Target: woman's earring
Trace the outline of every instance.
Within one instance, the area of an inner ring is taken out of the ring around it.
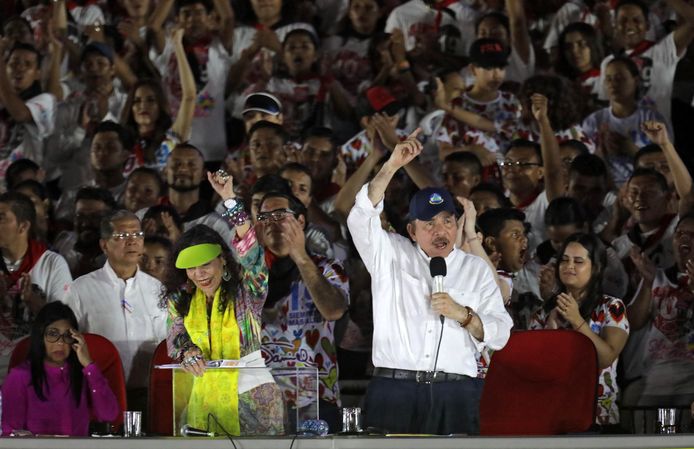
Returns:
[[[222,276],[222,279],[226,282],[228,282],[231,278],[231,273],[230,273],[225,264],[224,269]]]

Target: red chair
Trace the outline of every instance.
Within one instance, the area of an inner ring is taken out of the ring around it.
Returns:
[[[590,339],[575,331],[560,330],[514,331],[506,346],[493,354],[482,394],[480,406],[480,435],[554,435],[587,431],[594,422],[599,372],[596,351]]]
[[[107,380],[119,403],[121,411],[118,416],[111,424],[118,430],[123,425],[123,411],[127,410],[126,391],[126,384],[121,360],[117,349],[110,340],[98,334],[84,333],[85,340],[88,346],[93,361],[101,371]],[[11,355],[9,365],[9,370],[26,360],[29,350],[30,341],[28,337],[19,341]]]
[[[148,406],[148,432],[153,434],[173,436],[173,415],[172,370],[164,369],[155,369],[156,365],[175,363],[168,355],[166,340],[163,340],[157,347],[154,353],[150,367]]]

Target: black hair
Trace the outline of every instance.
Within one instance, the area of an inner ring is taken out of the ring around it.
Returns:
[[[295,162],[289,162],[281,167],[278,171],[278,176],[287,171],[294,171],[303,173],[309,176],[309,178],[312,178],[311,172],[309,168],[301,163]]]
[[[0,31],[0,34],[5,35],[5,27],[11,23],[16,22],[21,22],[29,31],[29,32],[33,34],[33,30],[29,21],[23,17],[18,15],[12,15],[2,22],[2,27]]]
[[[47,190],[45,186],[39,182],[33,179],[27,179],[16,184],[12,189],[12,191],[18,191],[24,188],[29,190],[38,197],[42,200],[47,200],[48,196]]]
[[[261,201],[258,206],[259,212],[264,202],[271,198],[282,198],[287,199],[288,203],[288,207],[295,212],[296,216],[297,217],[303,214],[305,222],[304,228],[308,223],[308,219],[307,210],[303,203],[291,193],[276,191],[268,191],[263,197]]]
[[[550,124],[556,132],[567,129],[582,122],[585,109],[585,96],[575,82],[561,76],[540,74],[532,76],[524,81],[517,96],[523,108],[531,112],[531,96],[536,93],[546,96],[548,100],[548,112]]]
[[[652,154],[663,154],[662,148],[657,144],[651,143],[640,148],[634,157],[634,167],[637,167],[639,162],[642,157]]]
[[[591,56],[591,64],[593,68],[599,68],[604,54],[601,42],[597,32],[592,25],[582,22],[574,22],[569,24],[563,29],[558,38],[558,51],[557,60],[555,64],[555,72],[570,79],[574,79],[581,74],[576,68],[571,65],[566,57],[564,48],[566,44],[566,36],[570,33],[580,33],[586,42],[590,50]]]
[[[174,151],[178,149],[187,149],[195,151],[203,162],[204,164],[205,160],[205,157],[201,150],[194,145],[191,144],[187,142],[177,144],[173,149],[172,152],[168,154],[167,160],[168,162],[168,158],[170,158],[173,152]]]
[[[144,246],[149,244],[154,245],[160,245],[165,249],[170,252],[173,250],[173,244],[171,240],[165,237],[157,235],[153,235],[145,237],[144,242]]]
[[[132,135],[126,128],[119,124],[109,120],[98,123],[96,127],[93,134],[95,136],[100,133],[112,132],[116,133],[121,144],[123,149],[130,152],[134,144],[134,140]]]
[[[482,164],[480,160],[474,153],[468,152],[454,152],[445,157],[444,162],[448,162],[461,164],[468,168],[472,170],[475,175],[481,175],[483,170]]]
[[[56,321],[67,320],[71,328],[78,330],[78,324],[74,313],[69,306],[59,301],[54,301],[43,306],[34,319],[31,327],[29,352],[27,357],[29,361],[31,373],[31,383],[37,397],[42,401],[47,401],[46,394],[49,390],[49,386],[44,365],[46,357],[46,350],[44,336],[47,327]],[[82,394],[83,378],[82,368],[75,351],[71,350],[66,362],[69,366],[70,388],[76,407],[80,404]]]
[[[624,65],[629,73],[637,80],[636,85],[634,96],[635,99],[638,100],[643,96],[644,92],[644,85],[642,81],[641,74],[639,68],[636,63],[633,59],[627,56],[623,55],[616,56],[607,63],[606,67],[616,63],[619,63]]]
[[[134,176],[134,175],[139,174],[147,175],[153,177],[156,181],[159,187],[160,191],[160,195],[166,192],[166,184],[159,171],[150,167],[142,166],[133,170],[128,176],[126,180],[126,186]]]
[[[677,223],[676,228],[677,229],[680,225],[682,223],[686,220],[694,220],[694,212],[688,212],[680,217]]]
[[[15,51],[27,51],[35,54],[37,61],[37,68],[41,69],[42,60],[42,56],[38,49],[33,45],[28,43],[16,42],[7,54],[8,60]]]
[[[585,297],[580,301],[579,311],[582,317],[587,321],[594,309],[601,299],[603,294],[602,287],[603,273],[607,265],[606,249],[600,238],[593,234],[583,233],[575,233],[568,237],[562,245],[557,255],[558,262],[555,266],[555,276],[559,289],[559,293],[565,293],[567,290],[565,285],[561,282],[560,273],[561,261],[569,244],[574,243],[578,243],[586,249],[591,262],[591,276],[585,290]],[[556,295],[544,305],[545,310],[549,311],[556,306],[557,298]],[[574,298],[578,301],[581,298]]]
[[[36,173],[40,171],[40,167],[37,163],[30,159],[24,158],[15,161],[10,164],[7,168],[5,176],[5,182],[7,190],[13,189],[17,181],[16,178],[18,178],[20,174],[26,171],[32,171]]]
[[[570,147],[578,151],[579,155],[583,155],[590,154],[590,151],[586,144],[578,140],[574,139],[569,139],[559,143],[560,148],[561,146]]]
[[[509,144],[507,148],[506,153],[510,152],[514,148],[531,148],[533,149],[538,160],[540,164],[543,164],[542,151],[540,143],[535,142],[525,139],[513,139]]]
[[[350,36],[365,37],[355,31],[353,27],[349,15],[349,9],[354,0],[350,0],[347,11],[337,25],[338,31],[336,35],[343,38],[342,44],[344,45]],[[386,19],[385,14],[381,14],[381,16],[376,23],[374,29],[374,33],[385,28],[385,23]],[[374,0],[378,7],[379,12],[383,11],[385,4],[384,0]]]
[[[286,33],[282,42],[283,50],[289,37],[295,35],[303,35],[308,36],[313,44],[317,53],[319,51],[320,45],[317,35],[304,28],[296,28]]]
[[[552,200],[549,204],[545,212],[544,222],[546,227],[554,226],[574,225],[582,229],[586,222],[586,215],[580,203],[575,198],[569,197],[559,197]]]
[[[607,167],[603,159],[593,154],[581,154],[574,158],[569,169],[569,178],[573,172],[581,176],[594,177],[600,177],[607,180],[608,176],[608,172]]]
[[[510,22],[508,16],[500,12],[496,11],[491,11],[481,16],[476,20],[475,25],[475,35],[478,36],[479,28],[482,22],[487,19],[492,19],[497,21],[501,25],[505,28],[510,37]]]
[[[480,192],[485,192],[490,193],[496,196],[498,202],[502,208],[511,207],[510,200],[506,197],[502,188],[498,184],[489,182],[484,182],[477,185],[470,190],[470,196],[475,193]]]
[[[648,5],[640,0],[619,0],[614,9],[614,13],[615,17],[618,15],[619,9],[625,6],[630,5],[638,7],[642,12],[645,19],[647,22],[649,19],[649,15],[650,11]]]
[[[634,178],[642,176],[648,176],[653,178],[660,189],[664,192],[669,192],[670,190],[666,178],[659,172],[653,169],[649,168],[636,168],[628,179],[627,184],[629,184]]]
[[[259,130],[264,129],[270,129],[274,131],[282,140],[284,144],[288,141],[289,137],[287,133],[281,125],[267,121],[262,120],[253,124],[247,133],[247,137],[249,141],[254,133]]]
[[[108,208],[112,210],[116,208],[117,204],[112,194],[109,190],[102,188],[90,186],[86,186],[81,188],[77,191],[75,199],[75,203],[81,200],[88,200],[99,201],[103,203],[108,206]]]
[[[276,174],[269,174],[259,178],[250,190],[250,197],[258,193],[278,192],[291,194],[291,188],[287,180]]]
[[[478,217],[477,221],[477,225],[480,229],[484,237],[498,237],[505,226],[507,221],[518,221],[525,224],[525,214],[520,210],[513,208],[500,208],[498,209],[490,209]]]
[[[322,126],[315,126],[307,129],[303,134],[303,141],[305,141],[312,137],[319,138],[324,138],[329,140],[333,147],[337,146],[338,142],[335,133],[331,128]]]
[[[175,14],[178,15],[181,8],[198,4],[202,4],[209,15],[214,9],[214,6],[212,0],[176,0],[174,6],[175,10]]]
[[[36,213],[34,204],[30,198],[26,195],[16,191],[8,191],[0,195],[0,203],[9,205],[10,209],[15,216],[17,223],[28,222],[30,226],[28,233],[29,238],[34,237],[34,233],[36,222]]]
[[[240,265],[235,261],[229,248],[220,235],[213,229],[205,225],[199,224],[184,232],[174,246],[164,277],[162,299],[160,306],[165,307],[169,301],[173,302],[174,307],[181,317],[187,316],[195,289],[188,277],[185,269],[176,268],[175,263],[181,251],[189,247],[205,243],[218,244],[222,249],[220,256],[226,264],[226,270],[229,276],[227,280],[222,278],[220,286],[220,292],[219,311],[223,312],[228,306],[234,307],[233,299],[238,296],[238,292],[242,289]]]

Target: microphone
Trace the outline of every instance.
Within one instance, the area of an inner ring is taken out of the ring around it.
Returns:
[[[205,430],[195,428],[185,423],[180,430],[180,434],[185,437],[192,437],[196,436],[209,437],[215,437],[215,432],[209,432]]]
[[[430,261],[430,274],[433,278],[432,293],[440,293],[444,292],[443,282],[445,277],[447,273],[447,269],[445,259],[442,257],[433,257]],[[445,318],[443,315],[440,315],[440,320],[443,325]]]

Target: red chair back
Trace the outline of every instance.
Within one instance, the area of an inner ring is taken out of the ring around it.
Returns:
[[[565,330],[538,330],[513,332],[506,346],[493,354],[483,390],[480,407],[480,435],[554,435],[586,431],[594,423],[599,370],[596,351],[590,339],[578,332]]]
[[[98,334],[84,333],[85,340],[88,346],[92,359],[107,380],[118,401],[121,411],[118,416],[111,424],[119,429],[123,422],[123,411],[127,410],[126,389],[125,379],[121,360],[117,349],[110,340]],[[12,353],[10,359],[9,367],[10,369],[26,360],[29,350],[30,339],[28,337],[19,341]]]
[[[173,413],[172,370],[164,369],[155,369],[156,365],[175,363],[168,355],[166,340],[163,340],[157,347],[152,358],[151,367],[150,365],[148,408],[148,432],[150,433],[169,436],[173,436]]]

